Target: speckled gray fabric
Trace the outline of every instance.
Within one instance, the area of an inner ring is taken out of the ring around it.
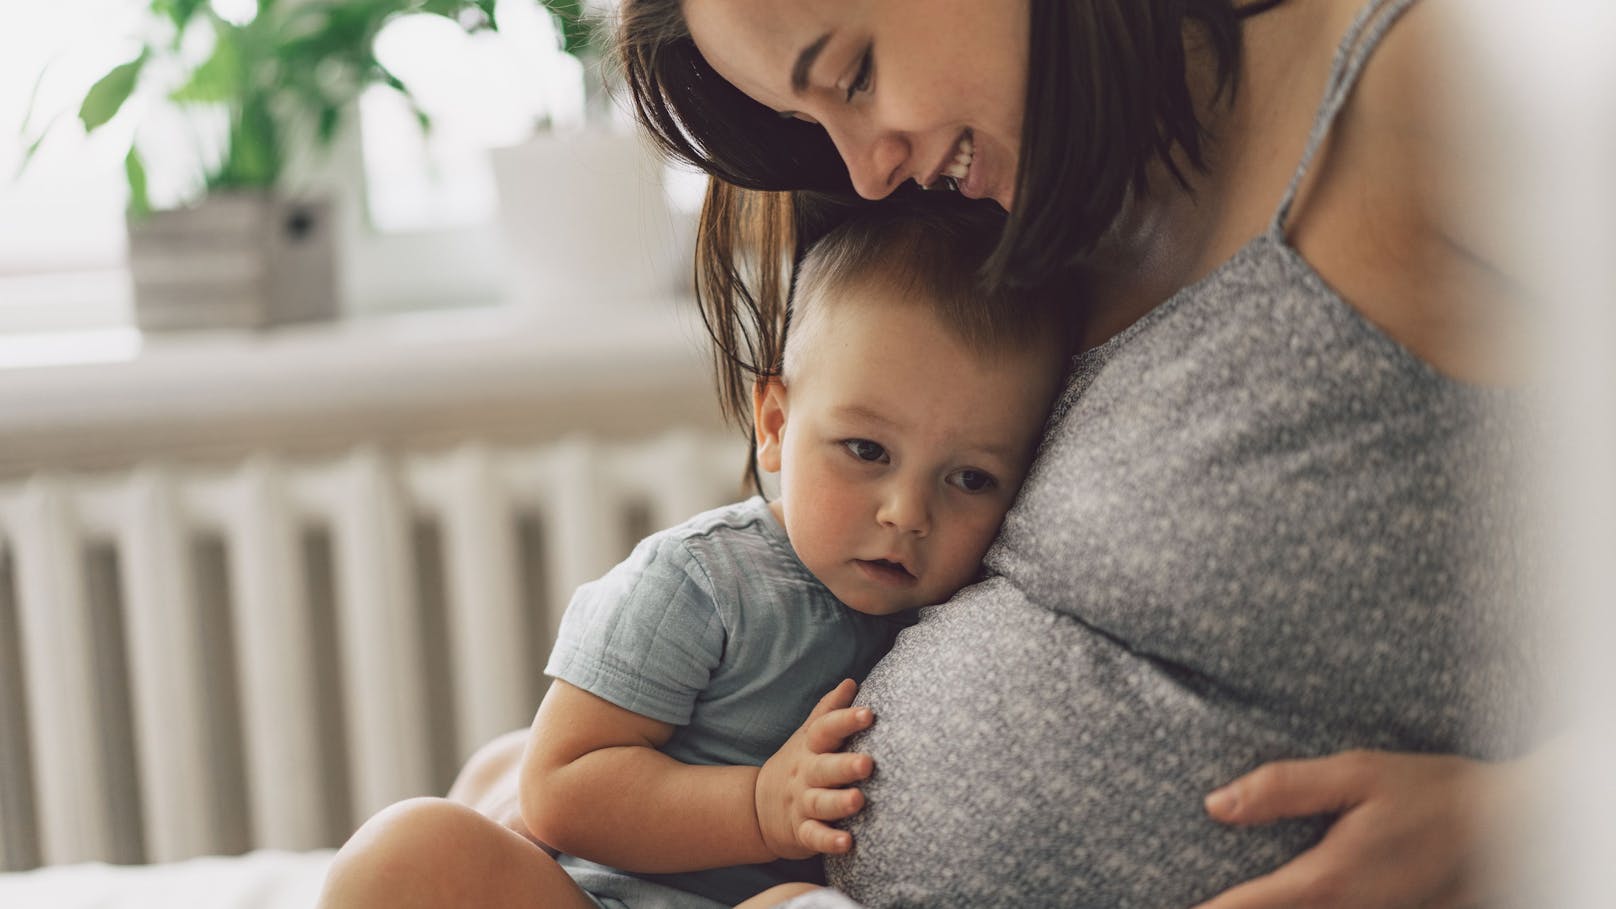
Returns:
[[[1515,551],[1513,393],[1482,389],[1441,376],[1375,328],[1326,286],[1282,236],[1288,195],[1272,228],[1224,265],[1079,361],[1034,470],[987,561],[995,577],[924,613],[867,680],[859,698],[877,711],[877,725],[853,745],[877,757],[866,809],[849,824],[857,845],[852,856],[827,862],[831,881],[864,906],[1188,906],[1281,864],[1321,836],[1327,817],[1239,831],[1211,823],[1200,808],[1206,792],[1267,760],[1366,747],[1498,757],[1527,751],[1534,739],[1533,639],[1519,628],[1523,562]],[[1321,139],[1380,34],[1409,3],[1374,3],[1345,43],[1315,138]],[[848,905],[836,893],[793,900],[792,909]]]

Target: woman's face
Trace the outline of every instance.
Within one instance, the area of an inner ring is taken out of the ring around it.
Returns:
[[[966,196],[993,199],[1008,211],[1012,202],[1022,129],[1028,53],[1029,0],[683,0],[684,14],[698,50],[720,75],[756,101],[783,114],[821,124],[833,139],[860,196],[882,198],[908,178],[928,186],[951,176]]]

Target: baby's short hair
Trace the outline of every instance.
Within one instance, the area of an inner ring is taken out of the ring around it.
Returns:
[[[856,286],[890,290],[893,301],[925,307],[971,352],[987,358],[1055,343],[1069,346],[1074,336],[1072,329],[1077,293],[1068,287],[1064,293],[989,286],[984,280],[984,267],[997,245],[1007,216],[992,202],[973,202],[948,191],[899,195],[856,208],[810,247],[797,268],[788,317],[784,356],[788,364],[793,358],[793,326],[803,327],[813,316],[813,311],[836,300],[838,290]]]

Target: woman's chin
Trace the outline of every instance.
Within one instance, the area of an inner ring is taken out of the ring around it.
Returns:
[[[1005,179],[1003,173],[1004,165],[1014,160],[1000,154],[997,144],[978,140],[974,157],[964,177],[957,182],[957,189],[960,194],[975,200],[990,199],[1007,212],[1011,210],[1014,192],[1014,181]]]

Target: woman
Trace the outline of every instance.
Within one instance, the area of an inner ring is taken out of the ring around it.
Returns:
[[[991,279],[1081,286],[1085,351],[1027,486],[988,562],[995,577],[925,614],[869,679],[860,698],[880,719],[856,747],[878,761],[851,855],[830,862],[831,881],[866,903],[1280,906],[1467,905],[1476,898],[1474,811],[1497,800],[1512,759],[1533,747],[1530,637],[1511,634],[1519,561],[1497,532],[1515,519],[1505,489],[1511,357],[1491,345],[1489,318],[1509,296],[1485,239],[1454,212],[1448,162],[1462,156],[1431,96],[1443,0],[1252,0],[717,0],[624,0],[621,39],[639,117],[668,151],[716,175],[704,215],[699,283],[734,412],[742,413],[755,364],[770,362],[784,310],[782,263],[822,228],[805,195],[751,193],[784,189],[878,200],[913,183],[995,200],[1011,214]]]

